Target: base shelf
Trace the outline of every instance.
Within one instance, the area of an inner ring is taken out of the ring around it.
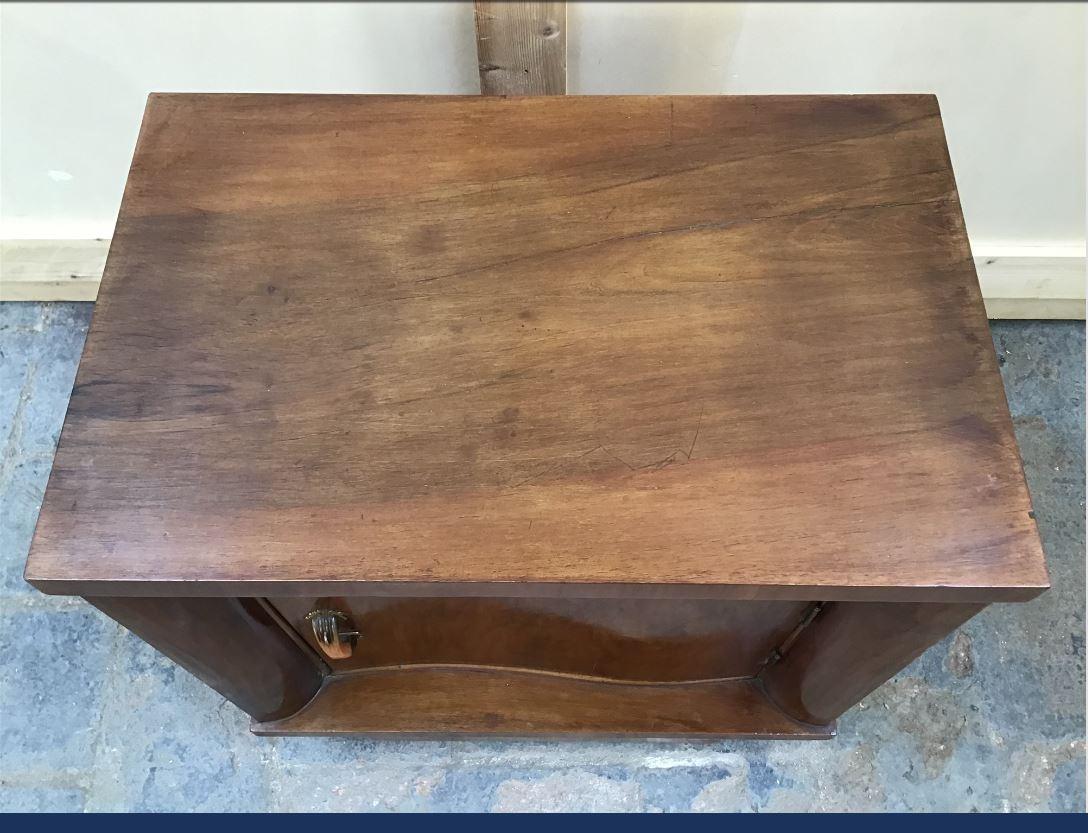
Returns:
[[[763,738],[824,739],[835,736],[834,724],[816,727],[789,718],[768,699],[757,680],[748,678],[681,683],[631,683],[526,670],[468,666],[408,666],[360,671],[329,676],[313,699],[297,713],[282,720],[252,724],[257,735],[387,735],[426,737],[516,737]]]

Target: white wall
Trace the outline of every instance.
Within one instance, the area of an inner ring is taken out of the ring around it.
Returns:
[[[972,244],[976,246],[1083,242],[1085,234],[1085,12],[1083,4],[979,3],[742,3],[711,7],[700,4],[652,4],[654,8],[602,3],[575,9],[570,77],[579,92],[800,93],[936,92],[939,98]]]
[[[936,92],[940,98],[969,230],[975,250],[1007,246],[1083,245],[1085,226],[1085,10],[1081,4],[655,3],[571,3],[569,15],[569,86],[572,93],[671,93]],[[0,238],[110,236],[146,93],[150,91],[477,92],[471,4],[10,4],[0,7]]]
[[[111,236],[146,96],[150,91],[347,92],[479,93],[471,3],[424,4],[194,3],[57,3],[0,5],[0,238]]]

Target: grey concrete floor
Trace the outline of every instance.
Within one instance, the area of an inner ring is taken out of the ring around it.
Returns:
[[[755,810],[1083,810],[1085,801],[1085,545],[1084,324],[1071,322],[994,323],[993,334],[1055,587],[1032,604],[993,606],[844,716],[838,738],[830,742],[610,743],[475,742],[378,742],[344,739],[260,739],[249,734],[247,717],[209,689],[80,601],[43,596],[22,582],[21,575],[91,311],[89,304],[0,304],[0,597],[0,810]]]

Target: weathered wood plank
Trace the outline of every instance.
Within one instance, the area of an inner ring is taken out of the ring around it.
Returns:
[[[483,2],[476,0],[475,10],[478,59],[482,94],[487,95],[503,95],[566,94],[566,2]]]

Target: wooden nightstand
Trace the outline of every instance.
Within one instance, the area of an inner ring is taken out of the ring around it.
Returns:
[[[989,602],[1028,600],[1047,587],[1047,576],[978,287],[934,96],[535,97],[153,95],[149,102],[25,577],[44,592],[82,595],[253,715],[257,733],[828,737],[837,716]]]

